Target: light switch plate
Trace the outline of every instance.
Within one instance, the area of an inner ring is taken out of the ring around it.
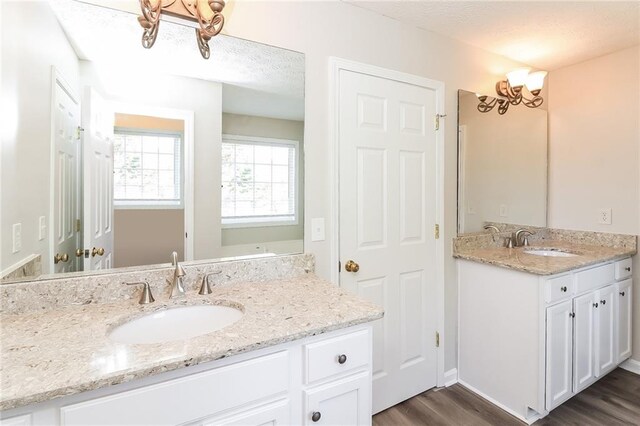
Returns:
[[[41,241],[45,239],[46,237],[46,233],[47,229],[46,220],[45,216],[40,216],[39,219],[39,240]]]
[[[312,218],[311,223],[311,241],[315,242],[318,241],[325,241],[325,218]]]
[[[16,253],[20,251],[22,249],[21,238],[21,223],[15,223],[17,224],[13,224],[12,231],[12,253]]]
[[[612,223],[612,209],[610,208],[603,208],[598,211],[598,224],[611,225]]]

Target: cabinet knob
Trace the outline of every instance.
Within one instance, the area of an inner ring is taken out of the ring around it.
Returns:
[[[569,312],[569,316],[572,318],[575,318],[575,313],[571,312],[570,314]]]
[[[563,292],[567,292],[567,288],[568,287],[564,286],[559,289]]]
[[[606,300],[602,300],[599,302],[603,305],[607,304],[606,303]]]
[[[597,302],[593,304],[594,309],[595,308],[598,308],[598,303]]]
[[[347,356],[344,354],[342,354],[338,356],[338,363],[341,364],[345,364],[347,360]]]
[[[313,422],[318,422],[321,418],[321,413],[319,412],[313,412],[311,418]]]
[[[624,271],[631,272],[631,267],[625,267],[624,269],[626,270]]]
[[[625,292],[623,291],[619,293],[621,297],[622,295],[624,297],[625,296]]]

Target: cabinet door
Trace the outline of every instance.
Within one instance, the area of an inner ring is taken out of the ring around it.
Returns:
[[[194,423],[192,425],[205,426],[215,426],[219,425],[232,426],[268,426],[286,425],[291,424],[290,419],[290,407],[289,400],[283,400],[253,409],[244,409],[238,414],[222,418],[208,419]]]
[[[596,294],[592,292],[574,299],[574,329],[573,376],[574,380],[573,387],[574,393],[579,392],[587,387],[595,381],[594,358],[595,360],[594,347],[594,335]]]
[[[617,301],[616,307],[617,313],[617,334],[618,338],[617,363],[620,363],[631,356],[632,348],[632,327],[631,323],[632,301],[632,280],[627,280],[617,284],[617,297],[614,293],[614,297]]]
[[[595,369],[596,377],[603,375],[614,367],[617,363],[617,354],[615,334],[615,322],[614,295],[616,288],[614,284],[597,291],[596,296],[596,305],[595,346],[596,350]]]
[[[303,425],[338,425],[342,426],[359,425],[371,425],[371,378],[367,372],[353,377],[315,387],[305,392],[305,409],[303,421]]]
[[[571,381],[572,373],[572,301],[567,301],[546,309],[546,406],[547,410],[551,410],[572,396],[572,385]]]

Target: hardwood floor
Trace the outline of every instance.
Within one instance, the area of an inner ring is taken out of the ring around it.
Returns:
[[[373,426],[436,425],[496,425],[505,426],[526,424],[460,385],[456,384],[448,388],[432,389],[380,413],[373,417]],[[551,426],[566,425],[593,426],[640,425],[640,376],[618,368],[590,387],[555,409],[546,417],[535,423],[536,426]]]

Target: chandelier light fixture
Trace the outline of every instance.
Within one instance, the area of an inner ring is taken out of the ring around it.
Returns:
[[[210,49],[208,43],[210,39],[220,33],[224,25],[224,17],[221,12],[225,6],[225,0],[140,0],[142,15],[137,18],[143,29],[142,46],[148,49],[154,45],[157,37],[161,14],[187,19],[198,23],[198,28],[195,29],[198,47],[204,59],[208,59],[210,55]]]
[[[510,105],[517,105],[521,103],[530,108],[536,108],[543,104],[544,100],[540,95],[547,72],[545,71],[539,71],[531,73],[529,68],[519,68],[506,74],[507,79],[496,83],[496,92],[498,97],[494,98],[484,95],[478,95],[479,103],[477,109],[483,113],[490,112],[497,106],[499,115],[504,115],[508,110]],[[530,96],[527,96],[524,91],[525,87]]]

